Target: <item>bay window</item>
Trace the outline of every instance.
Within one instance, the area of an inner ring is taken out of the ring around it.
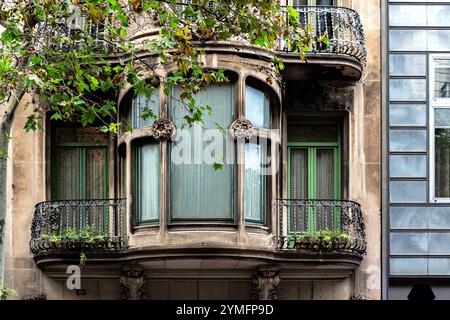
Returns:
[[[196,106],[201,108],[203,124],[195,123],[188,125],[186,120],[193,115],[186,101],[181,100],[182,89],[175,87],[169,96],[160,98],[158,89],[154,91],[151,97],[140,95],[128,100],[130,107],[125,116],[132,125],[133,131],[128,133],[128,139],[121,139],[132,145],[129,149],[123,144],[119,149],[120,162],[125,163],[125,150],[131,150],[131,176],[133,220],[136,226],[158,224],[163,220],[170,224],[205,223],[237,224],[241,215],[247,224],[260,226],[267,225],[270,199],[270,185],[273,162],[268,161],[272,155],[271,133],[273,114],[271,88],[262,81],[258,81],[252,78],[245,80],[229,72],[230,82],[218,85],[214,84],[206,86],[194,96]],[[170,138],[159,140],[153,135],[160,121],[170,121],[176,129],[175,134]],[[233,126],[241,121],[250,126],[251,136],[242,139],[233,134]],[[153,118],[142,119],[142,114],[149,111],[159,116],[157,120]],[[128,178],[119,170],[122,181]],[[160,110],[160,105],[167,106]],[[126,183],[122,182],[123,191]],[[206,106],[212,108],[211,113]]]

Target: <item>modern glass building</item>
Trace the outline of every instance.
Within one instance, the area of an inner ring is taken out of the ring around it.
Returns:
[[[389,299],[407,299],[414,284],[429,284],[437,299],[450,299],[450,282],[445,282],[450,274],[450,89],[450,1],[437,0],[419,1],[396,1],[386,1],[385,16],[386,30],[382,36],[386,39],[383,53],[385,61],[385,75],[384,132],[384,186],[383,215],[385,235],[384,296]]]

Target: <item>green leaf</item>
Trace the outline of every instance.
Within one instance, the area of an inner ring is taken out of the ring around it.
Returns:
[[[221,163],[215,163],[214,162],[213,167],[215,171],[220,171],[223,167],[224,165]]]

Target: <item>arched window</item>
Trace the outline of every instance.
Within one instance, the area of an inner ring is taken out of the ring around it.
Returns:
[[[159,222],[160,192],[160,143],[152,139],[143,138],[132,142],[133,156],[132,162],[133,166],[133,206],[136,224],[150,224]],[[138,129],[150,126],[159,117],[160,109],[159,89],[155,87],[150,96],[143,94],[139,94],[133,97],[131,101],[131,107],[128,112],[128,123],[132,129]]]
[[[131,108],[129,109],[128,118],[128,122],[132,129],[140,128],[149,126],[155,121],[154,117],[159,115],[160,108],[159,105],[160,104],[159,97],[159,91],[156,87],[151,93],[150,97],[142,93],[137,95],[132,98]]]

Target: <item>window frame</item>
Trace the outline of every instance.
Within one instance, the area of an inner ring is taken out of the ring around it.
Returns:
[[[429,59],[429,98],[429,160],[429,192],[430,202],[437,203],[450,203],[450,197],[446,198],[437,198],[435,190],[436,186],[435,169],[436,169],[435,162],[436,157],[435,142],[435,131],[436,127],[435,122],[435,113],[436,109],[450,109],[450,98],[434,98],[435,80],[435,67],[436,65],[435,60],[443,59],[450,60],[450,54],[430,54]]]
[[[57,142],[57,129],[62,128],[71,128],[73,126],[61,124],[63,125],[55,125],[51,130],[52,135],[51,142],[51,152],[50,156],[51,166],[51,177],[50,198],[53,200],[72,200],[70,199],[64,199],[60,197],[59,182],[57,171],[59,165],[57,160],[61,150],[65,149],[66,150],[70,149],[75,150],[77,159],[77,167],[79,178],[77,190],[77,197],[72,199],[87,200],[86,193],[87,188],[85,184],[86,183],[87,153],[87,149],[103,149],[105,152],[104,166],[105,164],[104,173],[105,177],[104,186],[104,199],[108,198],[110,193],[109,184],[110,179],[109,174],[110,149],[109,136],[105,142]],[[73,127],[75,130],[83,128],[80,127]]]
[[[243,157],[244,161],[243,168],[243,193],[242,206],[243,210],[244,222],[247,226],[265,226],[268,224],[270,213],[270,198],[272,185],[271,182],[271,175],[262,175],[262,178],[264,181],[265,186],[263,192],[263,201],[261,204],[262,208],[261,217],[260,219],[253,219],[247,218],[246,205],[246,168],[247,162],[245,161],[246,155],[246,145],[252,145],[261,146],[260,142],[262,139],[267,140],[265,144],[266,148],[265,152],[261,150],[267,160],[269,157],[272,161],[271,150],[272,152],[272,142],[270,138],[258,136],[258,141],[254,142],[252,141],[243,143]],[[263,164],[261,161],[261,165]]]
[[[168,226],[187,225],[206,225],[210,226],[215,225],[237,225],[239,216],[239,205],[240,201],[239,194],[239,190],[240,184],[238,163],[233,164],[233,173],[232,196],[231,203],[232,211],[229,218],[219,218],[215,217],[205,218],[173,218],[172,214],[174,210],[172,206],[172,192],[171,188],[172,184],[171,155],[174,145],[174,141],[169,140],[167,148],[168,155],[166,162],[162,164],[167,167],[166,184],[166,196],[167,214],[166,219]],[[240,111],[242,108],[242,102],[239,104],[239,84],[244,80],[232,71],[231,70],[229,75],[233,79],[229,82],[233,83],[234,88],[232,90],[234,103],[233,118],[226,128],[227,129],[235,120],[239,118]],[[171,96],[167,95],[167,116],[171,121],[175,122],[171,114]],[[235,159],[236,163],[239,157],[239,149],[237,141],[233,140]]]
[[[161,160],[162,162],[161,146],[158,141],[153,141],[148,138],[141,138],[132,142],[132,163],[134,164],[134,168],[132,174],[132,180],[133,178],[132,187],[132,206],[134,227],[139,227],[149,225],[159,225],[161,220]],[[146,220],[141,219],[141,212],[139,212],[138,205],[139,201],[138,188],[141,180],[138,176],[140,165],[139,166],[140,158],[138,154],[142,151],[139,149],[145,145],[156,145],[158,149],[158,154],[159,158],[157,168],[158,166],[159,178],[157,184],[158,185],[157,196],[158,201],[157,210],[158,210],[156,219],[152,219]]]

